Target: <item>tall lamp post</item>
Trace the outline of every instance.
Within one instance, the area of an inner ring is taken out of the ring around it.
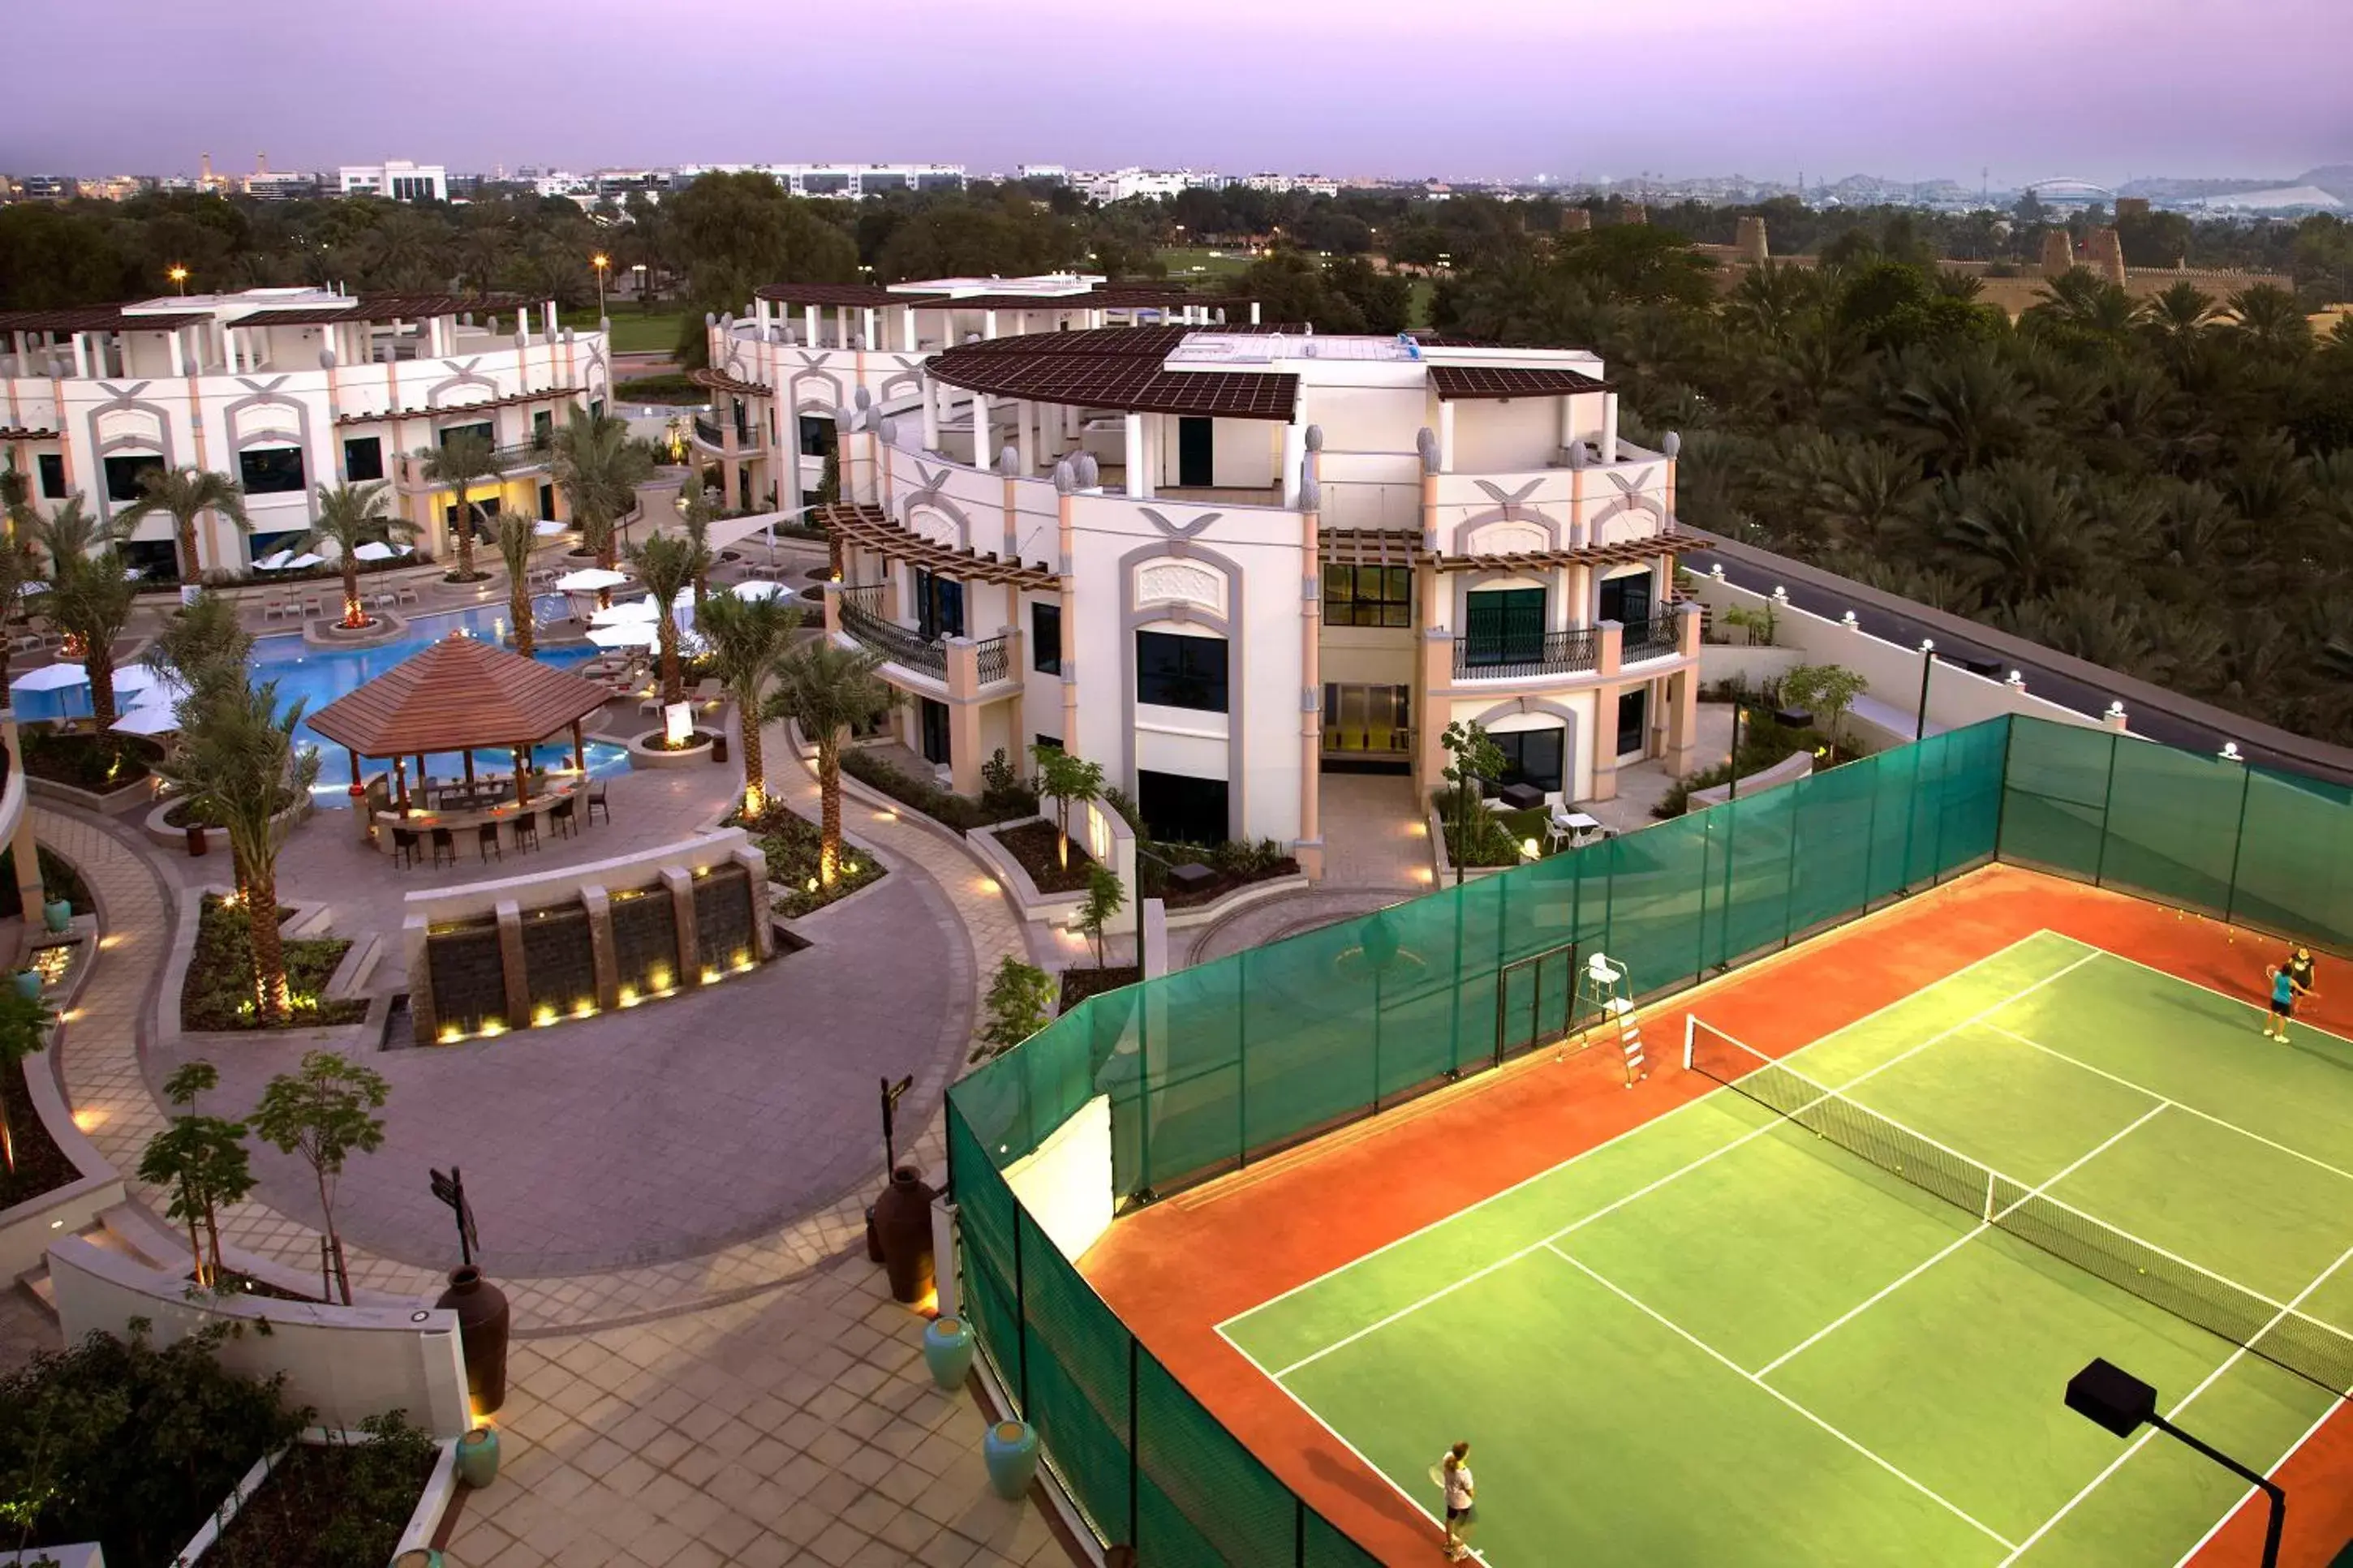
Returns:
[[[1921,684],[1915,724],[1915,742],[1926,741],[1926,727],[1930,683],[1934,664],[1934,639],[1923,638],[1919,649],[1922,660]]]
[[[1726,801],[1736,801],[1738,780],[1737,766],[1742,720],[1750,704],[1736,697],[1734,701],[1732,745],[1729,764],[1731,773]],[[1813,721],[1810,711],[1794,707],[1775,710],[1774,717],[1777,722],[1786,728],[1798,731],[1810,731]]]
[[[186,281],[189,276],[188,268],[183,265],[175,264],[167,268],[167,279],[174,284],[180,295],[185,296]]]
[[[598,289],[600,322],[606,315],[606,285],[607,274],[610,265],[610,258],[605,253],[599,251],[591,257],[591,264],[596,272]]]
[[[2095,1359],[2068,1382],[2063,1400],[2067,1406],[2120,1438],[2129,1437],[2144,1424],[2171,1436],[2238,1476],[2265,1494],[2269,1502],[2269,1517],[2262,1562],[2263,1568],[2276,1568],[2284,1532],[2286,1496],[2277,1484],[2179,1428],[2157,1410],[2156,1389],[2103,1359]]]

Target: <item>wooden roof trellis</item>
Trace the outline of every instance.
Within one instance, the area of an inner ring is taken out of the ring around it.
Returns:
[[[1060,586],[1060,575],[1039,563],[1006,560],[996,553],[947,546],[919,537],[892,521],[878,508],[866,504],[835,503],[822,508],[815,514],[825,528],[841,537],[924,567],[964,579],[1043,589]]]
[[[377,678],[311,713],[307,721],[321,735],[366,758],[534,744],[597,710],[609,698],[605,689],[565,669],[502,650],[481,639],[458,635],[436,642]]]
[[[712,390],[746,396],[769,396],[774,395],[774,388],[765,384],[741,380],[718,370],[699,369],[688,373],[690,381],[694,384]]]
[[[449,416],[555,399],[574,399],[585,395],[585,387],[555,386],[461,404],[391,409],[340,415],[334,423],[344,426],[400,418],[415,418]]]
[[[1319,533],[1319,557],[1324,563],[1376,566],[1407,566],[1430,564],[1443,572],[1633,563],[1689,548],[1689,540],[1671,528],[1643,538],[1618,541],[1599,545],[1503,554],[1450,555],[1426,550],[1419,531],[1323,529]]]

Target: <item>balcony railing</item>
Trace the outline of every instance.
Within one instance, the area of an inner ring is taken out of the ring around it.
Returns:
[[[1675,656],[1680,650],[1678,617],[1672,613],[1654,616],[1645,622],[1628,625],[1624,630],[1621,649],[1621,663]]]
[[[494,448],[494,455],[503,468],[510,470],[547,464],[553,459],[553,437],[536,437],[529,441],[501,446]]]
[[[1455,639],[1454,675],[1477,679],[1512,679],[1537,675],[1591,671],[1598,668],[1599,633],[1591,627],[1546,633],[1539,637],[1496,636],[1461,637]]]
[[[724,444],[719,426],[715,421],[704,416],[698,416],[693,418],[692,424],[696,437],[708,447],[722,447]]]
[[[840,610],[842,629],[857,643],[886,659],[945,682],[945,649],[943,644],[923,639],[918,633],[885,619],[881,613],[881,585],[867,585],[843,589]]]
[[[1007,679],[1009,674],[1009,638],[1001,635],[977,644],[978,665],[977,677],[981,684],[986,685]]]

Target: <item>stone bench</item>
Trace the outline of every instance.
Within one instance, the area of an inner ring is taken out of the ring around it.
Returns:
[[[1739,781],[1745,793],[1752,795],[1810,776],[1815,760],[1811,751],[1799,751],[1769,767],[1742,777]],[[1693,807],[1711,806],[1724,803],[1731,795],[1729,784],[1691,792],[1689,801]]]

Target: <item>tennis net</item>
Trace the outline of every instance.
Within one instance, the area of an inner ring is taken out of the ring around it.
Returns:
[[[1692,1017],[1687,1024],[1683,1063],[1788,1120],[1998,1228],[2317,1384],[2340,1398],[2353,1393],[2353,1337],[2097,1219],[1914,1131]]]

